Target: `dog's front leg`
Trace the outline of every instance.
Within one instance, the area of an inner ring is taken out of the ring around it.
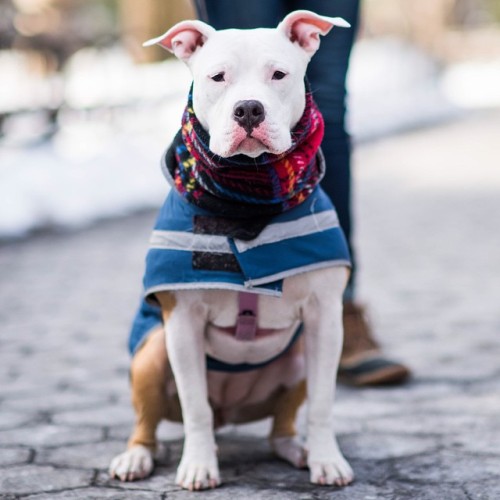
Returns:
[[[198,490],[217,486],[220,482],[213,426],[213,414],[208,401],[204,339],[207,310],[202,304],[191,297],[195,294],[185,295],[172,308],[172,294],[162,293],[157,295],[164,312],[167,349],[181,404],[185,435],[183,453],[177,472],[176,483],[189,490]]]
[[[312,483],[344,486],[353,481],[353,472],[339,449],[334,433],[332,416],[337,370],[342,347],[343,332],[342,321],[342,296],[348,275],[346,268],[331,268],[328,272],[324,271],[311,277],[314,292],[304,310],[306,357],[308,410],[307,419],[307,441],[308,457],[307,462],[310,469],[310,478]]]

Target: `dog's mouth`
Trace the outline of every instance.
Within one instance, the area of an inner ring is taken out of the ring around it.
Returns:
[[[229,157],[239,155],[244,155],[253,158],[255,158],[265,153],[275,155],[280,155],[289,149],[291,144],[291,136],[288,134],[288,141],[283,140],[279,133],[278,127],[273,127],[267,124],[263,124],[248,131],[239,126],[233,126],[230,131],[225,132],[222,137],[222,141],[216,141],[212,150],[221,157]]]
[[[228,157],[236,155],[241,154],[252,157],[256,157],[263,153],[267,152],[271,152],[269,145],[267,144],[265,140],[255,138],[251,135],[247,135],[242,138],[237,138],[232,144],[226,156]]]
[[[246,150],[255,150],[264,148],[269,151],[269,147],[264,140],[258,139],[250,135],[246,135],[248,136],[243,139],[238,147],[238,148]]]
[[[246,134],[243,138],[241,136],[234,141],[227,156],[231,156],[241,154],[254,158],[264,153],[268,153],[276,155],[280,155],[284,151],[273,146],[273,142],[263,134],[256,136],[255,131],[250,134]]]

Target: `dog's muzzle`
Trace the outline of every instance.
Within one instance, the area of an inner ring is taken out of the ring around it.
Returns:
[[[254,128],[258,127],[258,125],[264,121],[265,113],[264,107],[261,102],[254,100],[243,100],[236,103],[233,109],[233,118],[247,133],[249,137]]]

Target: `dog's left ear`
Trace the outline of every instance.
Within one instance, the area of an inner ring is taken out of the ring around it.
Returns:
[[[336,26],[348,28],[350,24],[342,18],[338,17],[333,18],[319,15],[307,10],[297,10],[287,15],[277,27],[277,29],[285,33],[292,43],[296,43],[311,56],[316,52],[320,44],[319,36],[328,34],[332,27]]]
[[[145,47],[157,44],[171,52],[177,57],[187,63],[191,57],[206,41],[216,30],[209,25],[201,21],[195,20],[189,21],[183,21],[175,25],[164,34],[159,37],[147,41],[142,45]]]

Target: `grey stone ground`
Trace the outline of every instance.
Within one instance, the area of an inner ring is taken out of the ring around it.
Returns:
[[[223,487],[200,495],[179,491],[172,479],[180,452],[178,427],[162,426],[160,433],[165,444],[158,467],[152,479],[124,485],[107,477],[107,462],[123,448],[133,419],[128,394],[126,334],[138,297],[142,263],[153,214],[146,214],[106,223],[72,234],[46,234],[0,247],[0,498],[59,499],[115,499],[240,498],[247,496],[262,499],[500,499],[500,337],[500,112],[491,112],[359,147],[356,158],[356,199],[362,294],[368,301],[379,336],[388,351],[414,369],[414,379],[407,387],[363,390],[342,387],[337,395],[336,424],[341,446],[358,476],[354,485],[341,490],[310,486],[306,471],[297,471],[273,458],[264,438],[269,422],[224,430],[219,437]]]

